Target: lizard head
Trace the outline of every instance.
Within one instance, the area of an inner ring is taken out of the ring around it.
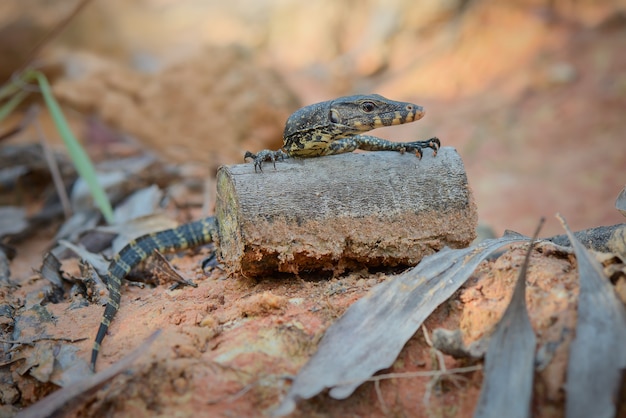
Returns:
[[[387,99],[377,94],[370,95],[360,95],[343,97],[332,101],[329,106],[328,113],[329,122],[347,134],[354,134],[371,130],[377,128],[387,126],[398,125],[419,120],[423,117],[425,113],[422,107],[412,103],[395,101]]]
[[[337,139],[367,131],[380,127],[403,124],[419,120],[425,115],[422,107],[412,103],[393,101],[376,94],[348,96],[303,107],[295,112],[288,118],[283,135],[284,144],[288,149],[323,148],[327,144]]]

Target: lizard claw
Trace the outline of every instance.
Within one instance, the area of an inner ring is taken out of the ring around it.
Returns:
[[[421,159],[423,154],[421,149],[427,148],[431,148],[433,151],[433,156],[437,156],[437,152],[441,145],[440,140],[435,137],[431,138],[431,139],[423,141],[416,141],[412,142],[404,143],[401,151],[402,153],[406,151],[415,152],[416,156]]]
[[[438,151],[441,146],[441,142],[440,141],[437,137],[434,137],[426,141],[428,144],[425,146],[432,149],[434,153],[433,156],[436,156]]]
[[[247,150],[244,156],[244,160],[248,158],[253,159],[255,172],[257,172],[257,166],[260,172],[262,172],[262,163],[265,161],[271,161],[273,164],[275,170],[276,168],[276,160],[282,161],[286,158],[288,158],[288,156],[284,151],[280,150],[275,151],[267,150],[261,150],[258,154],[254,154],[248,151]]]

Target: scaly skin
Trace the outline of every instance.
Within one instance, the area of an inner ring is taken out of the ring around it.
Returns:
[[[94,371],[101,344],[109,326],[119,307],[120,300],[121,280],[136,266],[147,258],[156,250],[160,252],[168,252],[186,249],[213,242],[217,234],[217,224],[214,217],[209,217],[201,220],[182,225],[176,228],[145,235],[129,242],[113,259],[109,265],[106,280],[109,291],[109,300],[107,304],[97,333],[92,351],[91,366]]]
[[[379,127],[396,125],[413,122],[422,118],[424,114],[423,108],[414,104],[389,100],[379,95],[359,95],[339,98],[335,100],[314,104],[300,109],[290,116],[286,123],[283,137],[284,149],[276,151],[264,150],[256,154],[246,152],[245,158],[253,158],[255,169],[262,170],[262,163],[266,161],[273,162],[287,158],[309,158],[351,152],[357,149],[380,151],[413,152],[421,158],[423,148],[430,148],[434,150],[435,155],[440,146],[440,140],[435,137],[425,141],[403,142],[392,142],[372,136],[359,134]],[[217,224],[215,218],[210,217],[202,220],[183,225],[177,228],[146,235],[132,241],[118,253],[110,263],[106,279],[109,290],[109,300],[96,336],[91,359],[91,365],[94,370],[101,345],[110,324],[119,307],[121,282],[131,269],[151,255],[154,251],[167,252],[185,249],[213,242],[217,234]]]
[[[441,144],[437,137],[425,141],[403,142],[392,142],[372,136],[360,134],[376,128],[414,122],[425,116],[423,108],[414,104],[389,100],[377,94],[349,96],[315,104],[302,108],[291,115],[287,121],[283,136],[283,148],[277,151],[263,150],[256,154],[247,151],[244,158],[253,158],[255,169],[262,170],[262,163],[268,161],[273,163],[277,160],[293,157],[298,158],[309,158],[351,152],[357,149],[376,151],[414,152],[421,159],[423,148],[431,148],[436,153]]]

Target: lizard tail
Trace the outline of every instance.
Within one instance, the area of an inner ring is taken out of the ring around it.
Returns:
[[[146,259],[156,250],[163,252],[170,252],[198,246],[203,244],[207,244],[214,241],[217,235],[217,223],[214,217],[209,217],[201,220],[182,225],[176,228],[145,235],[129,242],[113,259],[110,264],[106,276],[106,280],[109,292],[109,299],[95,339],[91,357],[91,367],[94,371],[101,344],[105,337],[109,326],[119,307],[120,299],[121,281],[133,268]]]

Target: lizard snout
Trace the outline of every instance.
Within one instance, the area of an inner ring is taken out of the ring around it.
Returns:
[[[413,104],[410,104],[406,105],[405,109],[407,113],[406,120],[405,122],[415,121],[420,119],[425,115],[425,111],[423,107]]]

